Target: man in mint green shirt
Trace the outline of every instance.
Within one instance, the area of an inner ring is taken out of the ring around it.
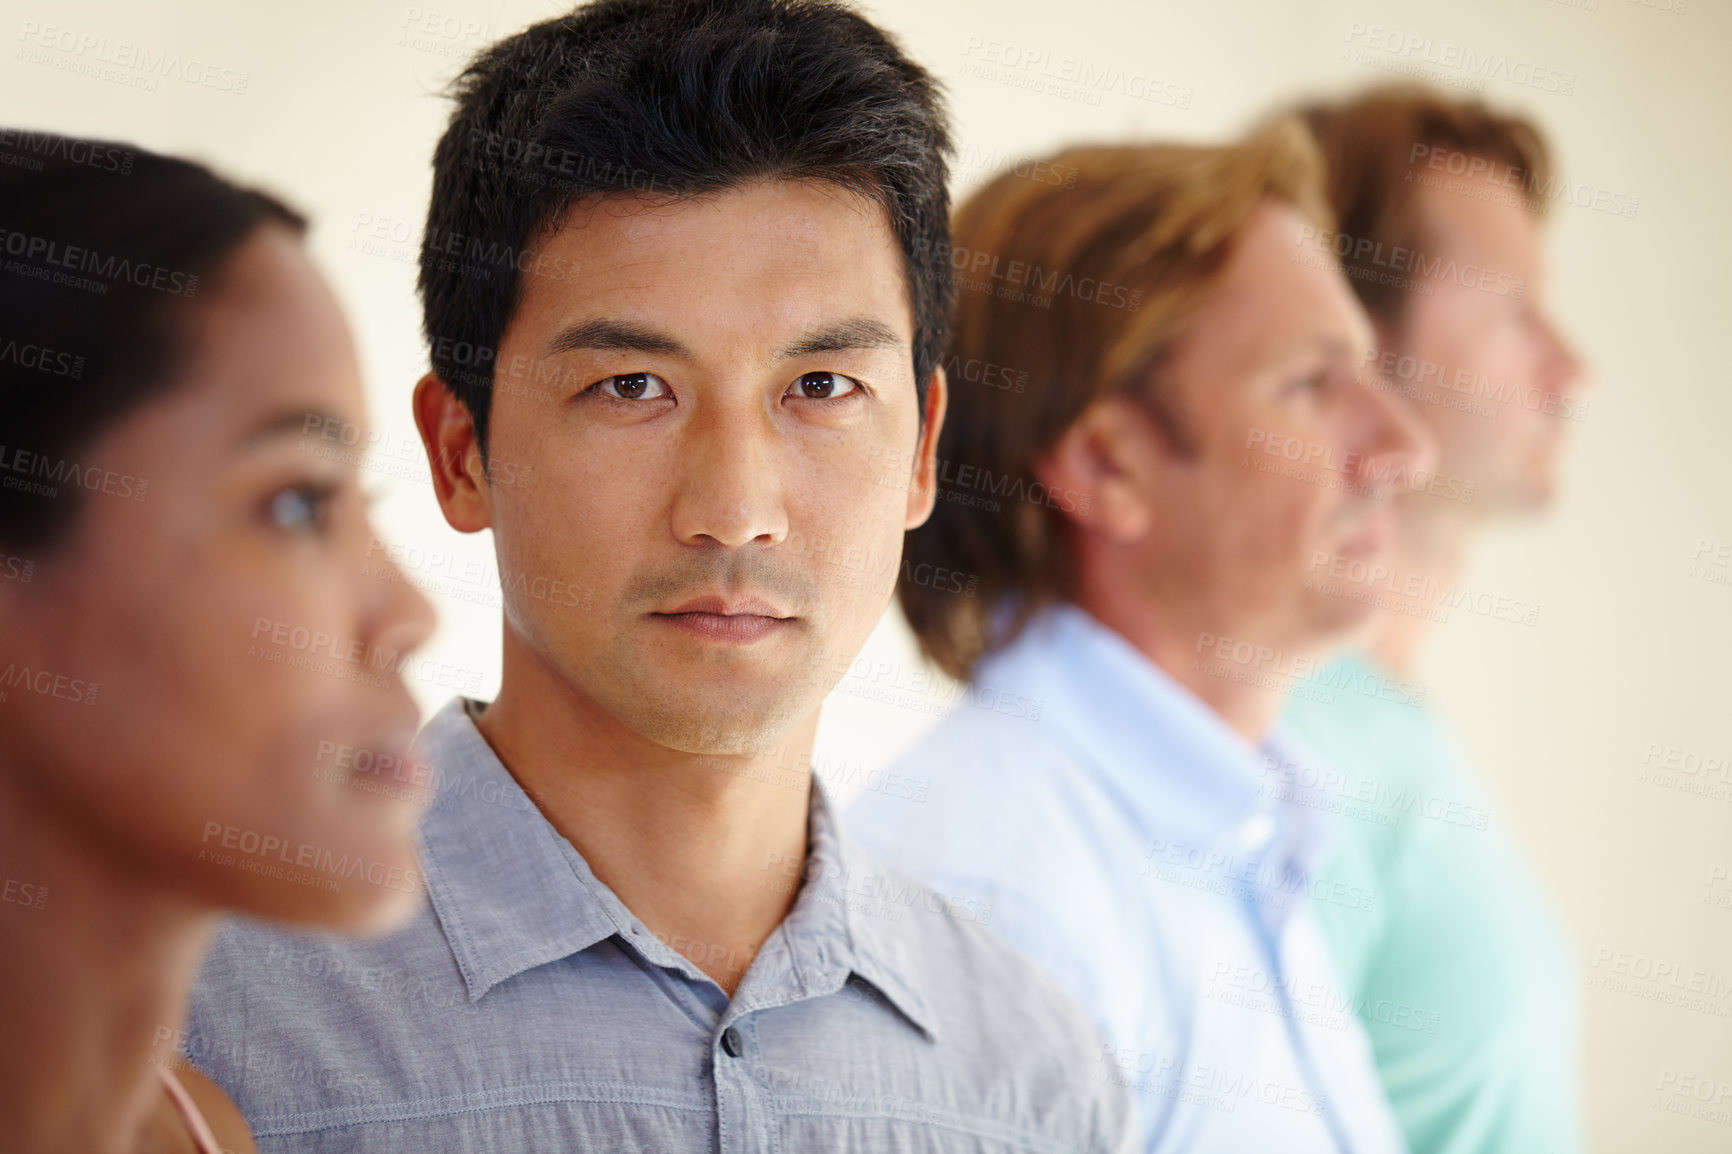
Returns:
[[[1363,1020],[1391,1103],[1414,1154],[1575,1153],[1584,1149],[1578,1081],[1577,983],[1571,953],[1544,896],[1473,773],[1426,709],[1415,671],[1421,646],[1435,624],[1474,613],[1533,627],[1539,607],[1466,586],[1461,577],[1468,547],[1482,527],[1550,504],[1556,453],[1567,422],[1585,417],[1580,365],[1545,313],[1540,222],[1551,162],[1537,128],[1479,105],[1398,86],[1300,110],[1325,152],[1339,231],[1333,244],[1376,327],[1379,347],[1363,371],[1410,402],[1437,442],[1437,470],[1408,478],[1390,559],[1379,566],[1319,552],[1310,566],[1313,588],[1380,609],[1361,655],[1338,660],[1291,696],[1286,721],[1328,766],[1268,760],[1262,788],[1276,797],[1316,790],[1341,817],[1342,837],[1321,876],[1377,893],[1370,909],[1318,903],[1319,914],[1344,988],[1341,997]]]
[[[1346,997],[1364,1022],[1384,1085],[1414,1154],[1505,1151],[1538,1153],[1582,1151],[1577,1085],[1577,999],[1574,963],[1556,919],[1480,785],[1426,709],[1367,690],[1396,679],[1364,656],[1338,660],[1315,680],[1323,695],[1295,694],[1284,719],[1330,765],[1327,770],[1297,762],[1265,762],[1264,789],[1278,799],[1301,785],[1317,785],[1341,815],[1341,842],[1319,876],[1377,895],[1368,909],[1321,901],[1315,905]]]

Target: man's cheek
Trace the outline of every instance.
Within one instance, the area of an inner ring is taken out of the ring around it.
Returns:
[[[1285,489],[1263,508],[1259,521],[1264,542],[1262,553],[1272,572],[1308,572],[1316,551],[1338,552],[1344,530],[1351,533],[1354,524],[1346,518],[1352,501],[1334,488],[1316,482],[1335,476],[1345,482],[1347,477],[1315,467],[1308,474],[1311,479],[1282,478]]]

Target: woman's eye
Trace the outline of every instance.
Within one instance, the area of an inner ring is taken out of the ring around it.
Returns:
[[[1322,389],[1328,381],[1328,372],[1325,368],[1294,379],[1289,383],[1289,391],[1296,392],[1314,392]]]
[[[274,527],[293,533],[317,534],[325,527],[333,494],[329,487],[315,484],[302,484],[280,490],[271,497],[267,509],[268,518]]]
[[[598,389],[604,395],[615,399],[632,400],[660,399],[671,394],[666,382],[654,373],[641,372],[613,375],[598,382],[591,388]]]
[[[849,377],[833,372],[821,371],[803,374],[791,385],[785,395],[797,395],[812,399],[833,399],[845,396],[860,389],[859,383]]]

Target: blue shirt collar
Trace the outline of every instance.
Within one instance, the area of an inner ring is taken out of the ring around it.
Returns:
[[[501,763],[472,721],[463,698],[453,700],[430,720],[418,739],[421,754],[434,770],[437,793],[420,829],[423,869],[430,901],[453,951],[472,1003],[514,975],[583,950],[625,929],[593,892],[600,884],[584,864],[580,869],[560,850],[561,837]]]
[[[701,971],[651,933],[595,875],[575,848],[550,824],[495,754],[472,721],[482,706],[458,697],[432,717],[419,738],[419,752],[435,773],[436,797],[419,830],[423,865],[430,902],[453,952],[472,1004],[515,975],[584,950],[615,935],[650,961],[702,979]],[[811,778],[806,877],[792,907],[761,954],[780,936],[792,969],[793,993],[806,998],[834,992],[856,974],[886,996],[929,1039],[937,1040],[934,1014],[914,979],[917,944],[904,939],[914,930],[902,921],[865,912],[861,895],[884,871],[844,834],[820,780]],[[789,997],[765,993],[744,1009]],[[736,993],[752,1001],[750,977]]]
[[[821,780],[813,774],[808,825],[808,847],[803,886],[778,932],[784,935],[807,996],[834,991],[855,974],[888,997],[895,1007],[931,1040],[938,1040],[936,1017],[917,983],[915,957],[922,949],[917,924],[895,915],[881,899],[888,872],[845,834]]]
[[[1043,732],[1051,732],[1085,762],[1150,836],[1199,847],[1228,846],[1249,859],[1273,860],[1307,878],[1330,847],[1334,830],[1317,808],[1280,800],[1272,795],[1270,765],[1314,756],[1279,725],[1259,746],[1253,745],[1164,669],[1077,605],[1063,604],[1040,611],[1008,646],[982,660],[973,676],[975,686],[1028,695],[1039,709]]]

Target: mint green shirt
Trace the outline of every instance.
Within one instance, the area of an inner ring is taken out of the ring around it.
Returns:
[[[1339,815],[1340,841],[1319,875],[1376,892],[1369,909],[1322,902],[1316,905],[1346,993],[1367,1028],[1380,1075],[1413,1154],[1483,1154],[1494,1151],[1575,1154],[1583,1150],[1578,1083],[1578,997],[1574,964],[1555,917],[1488,797],[1431,715],[1408,694],[1377,691],[1396,680],[1363,656],[1342,658],[1291,697],[1285,720],[1323,759],[1318,765],[1271,762],[1265,766],[1265,789],[1276,796],[1320,787],[1327,808]]]

